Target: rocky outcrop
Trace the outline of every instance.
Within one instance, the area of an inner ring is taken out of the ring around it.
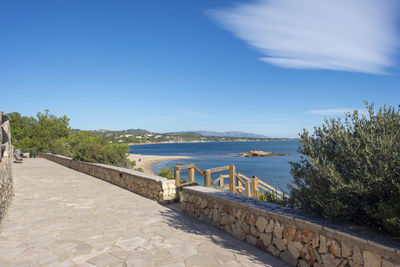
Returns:
[[[282,153],[277,153],[261,151],[252,150],[252,151],[240,153],[236,156],[241,157],[260,157],[277,156],[282,156],[286,155]]]
[[[13,189],[12,170],[12,166],[13,148],[10,143],[11,138],[10,133],[9,121],[9,117],[1,112],[0,113],[0,220],[4,215],[5,211],[10,201],[12,194]]]

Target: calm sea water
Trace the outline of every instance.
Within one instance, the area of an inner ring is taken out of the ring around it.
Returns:
[[[171,167],[176,163],[193,163],[204,169],[227,165],[231,163],[235,165],[237,171],[248,177],[256,176],[271,185],[286,192],[287,190],[287,185],[292,182],[292,178],[290,174],[290,168],[289,161],[297,161],[301,155],[296,152],[299,145],[299,141],[264,141],[260,142],[220,142],[198,143],[161,144],[141,145],[130,146],[130,153],[154,155],[176,155],[191,156],[193,158],[161,162],[154,164],[151,169],[154,173],[158,173],[167,163]],[[287,156],[255,157],[250,158],[238,157],[233,157],[239,153],[249,151],[254,150],[270,151],[276,153],[285,153]],[[196,173],[196,181],[203,185],[203,177]],[[226,174],[222,172],[213,175],[212,179],[216,179],[219,174]],[[182,171],[182,178],[187,177],[187,171]]]

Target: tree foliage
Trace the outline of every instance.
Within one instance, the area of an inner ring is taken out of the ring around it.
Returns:
[[[128,153],[128,145],[117,144],[113,144],[109,143],[106,139],[91,134],[88,132],[82,131],[77,133],[71,133],[68,140],[68,145],[70,146],[73,159],[87,162],[108,164],[109,165],[113,165],[126,167],[130,167],[130,164],[125,155]]]
[[[258,193],[256,197],[259,201],[260,200],[267,202],[278,204],[283,206],[287,206],[288,204],[288,196],[283,195],[283,199],[279,198],[277,193],[274,193],[266,191],[258,192]]]
[[[360,115],[357,111],[347,114],[344,119],[337,118],[328,120],[320,127],[315,128],[311,135],[305,129],[301,136],[299,152],[303,155],[299,162],[291,162],[295,186],[291,187],[291,200],[293,205],[328,218],[350,220],[357,223],[372,225],[382,228],[395,235],[400,235],[400,116],[399,109],[384,106],[374,113],[374,106],[367,103],[368,115]]]
[[[174,176],[174,171],[169,167],[169,163],[168,165],[167,163],[165,167],[161,167],[161,169],[159,173],[156,175],[163,177],[164,177],[171,180],[175,179]]]
[[[130,167],[129,162],[126,157],[128,150],[128,145],[114,144],[103,138],[84,131],[72,132],[69,126],[69,119],[65,116],[57,117],[47,110],[43,113],[39,112],[35,117],[30,117],[22,116],[16,112],[9,114],[11,119],[10,122],[12,139],[12,143],[16,148],[20,148],[25,152],[29,152],[33,154],[40,152],[48,152],[68,156],[74,159],[88,162],[108,164],[117,166]]]
[[[65,115],[61,117],[57,117],[49,112],[50,111],[46,109],[44,113],[38,112],[35,117],[25,117],[16,112],[8,114],[12,120],[10,120],[12,141],[14,146],[28,152],[34,153],[39,152],[51,152],[59,146],[59,139],[67,138],[70,132],[69,120]]]

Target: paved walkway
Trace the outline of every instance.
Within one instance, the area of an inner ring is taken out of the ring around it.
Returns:
[[[162,205],[90,176],[80,173],[44,159],[26,159],[23,164],[14,165],[14,176],[15,194],[10,207],[0,226],[0,266],[173,266],[230,266],[286,266],[280,260],[230,236],[211,226],[204,224]]]

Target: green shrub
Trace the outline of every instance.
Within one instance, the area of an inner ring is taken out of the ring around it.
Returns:
[[[72,155],[72,159],[88,162],[105,164],[118,166],[125,167],[131,167],[130,163],[126,156],[129,150],[128,145],[115,144],[111,144],[103,138],[84,131],[82,131],[75,133],[71,133],[68,142]]]
[[[66,116],[58,117],[50,113],[47,109],[44,113],[38,112],[35,117],[31,117],[21,116],[18,112],[9,113],[11,133],[12,139],[11,138],[12,143],[16,148],[20,148],[25,152],[48,152],[55,153],[55,151],[63,150],[66,149],[61,147],[60,139],[67,138],[70,132],[69,120]]]
[[[172,180],[176,179],[175,178],[174,173],[174,170],[168,166],[170,165],[168,164],[166,164],[165,167],[162,167],[160,172],[156,175]],[[180,183],[181,184],[185,183],[186,181],[181,178]],[[179,165],[183,165],[183,163],[175,163],[174,166]]]
[[[176,179],[174,177],[174,173],[172,169],[169,166],[169,164],[166,164],[166,166],[161,168],[161,171],[156,175],[172,180]]]
[[[61,138],[63,139],[56,140],[53,145],[51,151],[51,153],[59,155],[63,155],[68,157],[72,157],[72,152],[71,154],[70,148],[68,142],[68,138]]]
[[[263,201],[268,202],[269,202],[281,205],[287,205],[288,201],[287,197],[284,196],[284,199],[281,199],[277,197],[277,194],[266,191],[262,192],[259,192],[256,198]]]
[[[303,155],[298,162],[291,162],[292,167],[291,172],[294,178],[294,184],[291,188],[291,204],[327,218],[352,221],[364,225],[372,225],[383,229],[395,235],[400,235],[400,118],[399,109],[384,106],[374,113],[373,105],[366,104],[369,114],[360,116],[357,111],[347,114],[344,119],[337,118],[328,120],[320,127],[315,128],[311,136],[305,129],[301,136],[299,151]]]
[[[21,148],[23,152],[28,152],[33,156],[38,153],[47,152],[67,156],[77,160],[95,163],[100,163],[124,167],[131,167],[132,164],[127,159],[128,146],[120,144],[111,144],[106,138],[97,136],[85,131],[72,132],[69,126],[69,120],[66,116],[58,117],[45,110],[44,114],[40,112],[34,117],[30,117],[22,116],[16,112],[8,114],[11,118],[10,122],[12,139],[12,144],[17,148]]]

